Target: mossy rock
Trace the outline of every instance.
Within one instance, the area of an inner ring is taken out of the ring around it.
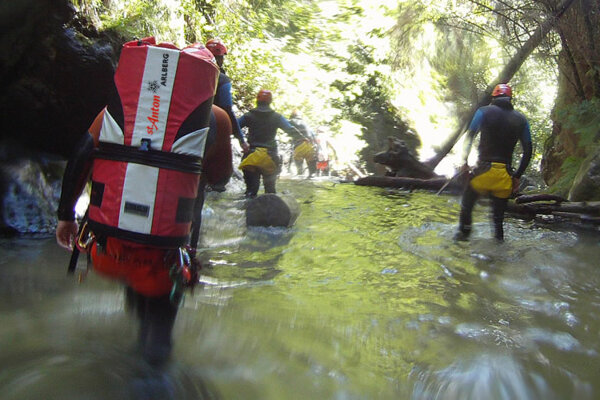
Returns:
[[[600,147],[596,147],[596,149],[590,153],[582,163],[570,189],[568,197],[569,201],[587,201],[600,200]]]

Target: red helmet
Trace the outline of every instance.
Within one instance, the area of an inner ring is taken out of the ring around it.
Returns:
[[[492,93],[492,97],[504,96],[508,97],[512,97],[512,91],[511,87],[507,84],[500,84],[496,85]]]
[[[192,49],[190,48],[197,49],[204,49],[206,48],[204,44],[197,42],[195,42],[185,47],[185,49]]]
[[[257,98],[257,102],[271,103],[272,99],[272,92],[268,90],[262,89],[258,92]]]
[[[223,42],[219,39],[214,38],[216,39],[211,39],[206,42],[206,48],[207,48],[216,56],[222,56],[227,54],[227,48]]]

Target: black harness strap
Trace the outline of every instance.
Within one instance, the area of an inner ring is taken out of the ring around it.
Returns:
[[[111,143],[101,142],[98,147],[94,152],[94,157],[98,159],[127,162],[135,163],[160,168],[168,169],[186,173],[191,173],[200,174],[202,171],[202,158],[183,154],[173,153],[149,149],[150,150],[140,150],[139,148]]]

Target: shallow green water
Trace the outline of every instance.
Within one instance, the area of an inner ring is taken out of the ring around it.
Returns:
[[[177,321],[174,360],[166,375],[180,399],[214,398],[231,399],[592,399],[600,398],[600,302],[599,237],[597,233],[557,231],[508,218],[505,244],[497,245],[490,237],[486,207],[477,207],[474,239],[467,243],[452,243],[458,210],[458,198],[421,193],[403,193],[324,181],[318,182],[282,180],[277,188],[296,197],[303,211],[292,229],[245,229],[240,187],[221,194],[210,193],[204,214],[202,287],[187,296]],[[124,313],[121,286],[91,275],[81,286],[64,275],[68,256],[48,238],[0,241],[0,399],[128,399],[130,382],[150,374],[132,352],[136,324]]]

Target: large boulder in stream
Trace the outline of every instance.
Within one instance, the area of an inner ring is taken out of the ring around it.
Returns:
[[[300,213],[300,207],[296,200],[291,196],[272,194],[264,194],[249,201],[246,208],[246,222],[247,226],[280,227],[289,227],[293,225]]]
[[[583,161],[570,189],[568,200],[577,202],[581,201],[600,200],[600,147],[598,147],[589,154],[587,158]]]

